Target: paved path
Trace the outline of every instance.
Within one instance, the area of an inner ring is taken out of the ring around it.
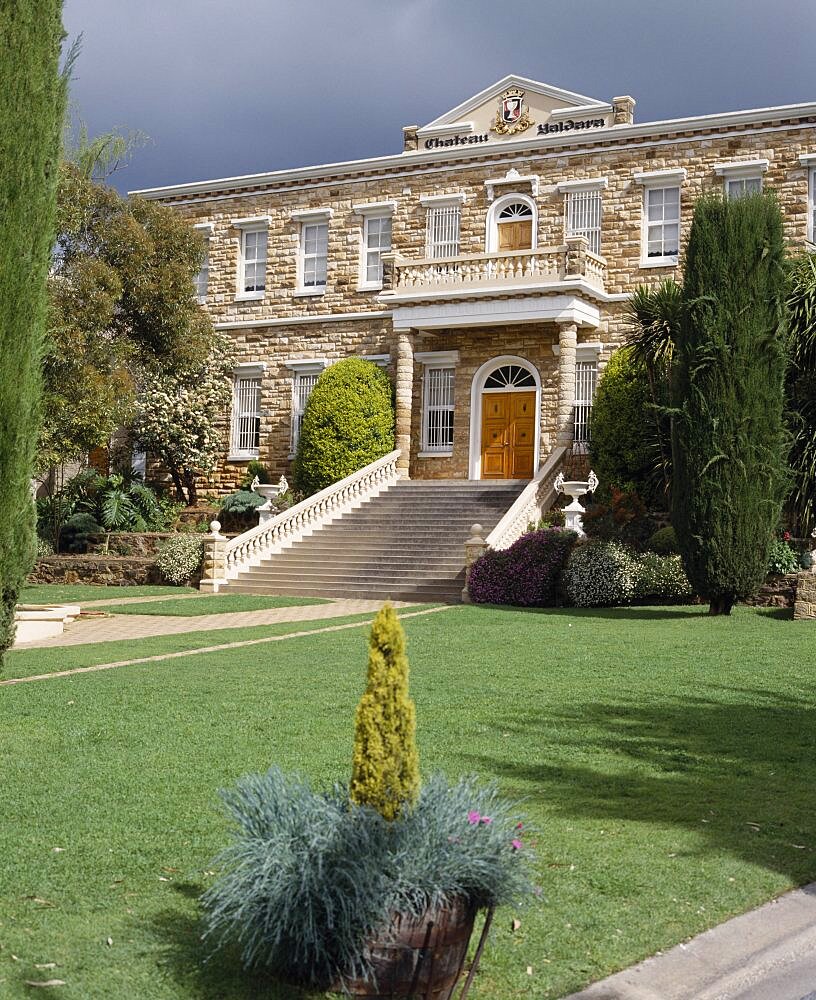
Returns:
[[[116,615],[79,619],[67,627],[61,636],[19,645],[18,650],[58,647],[121,640],[135,640],[155,636],[284,623],[322,620],[357,614],[375,614],[382,606],[382,601],[340,599],[326,604],[288,607],[245,612],[236,612],[188,617],[148,615]],[[392,602],[397,609],[414,606],[406,602]],[[79,607],[90,607],[87,602]]]
[[[816,1000],[816,882],[788,893],[757,909],[728,921],[670,950],[610,977],[570,996],[565,1000]]]
[[[171,660],[177,658],[194,656],[238,648],[301,638],[327,632],[333,632],[369,626],[366,620],[358,622],[332,625],[329,621],[324,622],[321,627],[289,633],[247,640],[242,640],[189,650],[181,650],[176,652],[110,662],[75,668],[38,675],[0,680],[0,687],[14,685],[45,681],[78,674],[110,670],[121,667]],[[399,617],[403,619],[427,615],[449,610],[451,606],[440,605],[415,611],[408,610]]]

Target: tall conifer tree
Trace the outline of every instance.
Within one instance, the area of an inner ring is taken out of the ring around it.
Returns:
[[[62,39],[61,0],[5,0],[0,6],[0,239],[0,657],[13,639],[14,608],[18,593],[34,560],[34,513],[29,482],[37,433],[41,351],[47,304],[46,283],[55,224],[55,205],[61,129],[64,117],[66,81],[58,70]]]
[[[773,196],[765,194],[732,200],[710,197],[697,202],[686,257],[683,298],[673,373],[675,404],[673,430],[673,521],[689,578],[696,591],[710,602],[710,614],[729,614],[735,601],[755,594],[765,577],[770,543],[778,523],[787,483],[787,440],[783,425],[783,389],[785,372],[783,235],[781,215]]]

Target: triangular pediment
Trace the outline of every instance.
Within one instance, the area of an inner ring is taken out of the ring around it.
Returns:
[[[509,75],[418,129],[418,136],[423,137],[449,135],[455,133],[469,134],[488,133],[495,139],[509,139],[527,137],[536,130],[532,127],[562,120],[570,115],[582,118],[593,116],[611,121],[612,107],[609,103],[541,82],[514,75]]]

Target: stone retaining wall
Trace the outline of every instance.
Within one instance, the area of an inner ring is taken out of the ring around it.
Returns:
[[[762,607],[793,608],[797,592],[797,574],[789,574],[785,575],[773,576],[768,577],[755,597],[744,602],[748,605]]]
[[[816,574],[809,572],[803,572],[798,575],[798,586],[794,610],[794,620],[816,620]]]
[[[112,586],[130,586],[163,583],[154,560],[148,557],[126,557],[91,555],[49,556],[38,560],[27,582],[33,584],[61,583],[68,584],[98,584]]]

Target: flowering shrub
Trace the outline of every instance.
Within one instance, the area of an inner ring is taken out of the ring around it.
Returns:
[[[169,584],[178,585],[185,584],[198,570],[201,564],[203,555],[203,542],[200,536],[190,533],[180,533],[166,540],[158,549],[156,559],[156,564],[164,580]]]
[[[635,577],[635,599],[640,600],[649,600],[658,602],[671,601],[679,601],[691,598],[693,594],[692,589],[684,570],[681,558],[676,555],[660,555],[655,552],[647,552],[637,557]]]
[[[628,493],[613,487],[610,492],[611,498],[609,503],[592,503],[582,517],[583,526],[587,536],[591,538],[633,545],[636,549],[642,549],[654,531],[655,525],[638,493],[633,490]]]
[[[507,604],[525,607],[532,606],[550,606],[555,604],[558,580],[567,557],[578,536],[573,532],[552,528],[524,535],[506,550],[487,552],[474,562],[470,570],[468,588],[472,600],[477,603]]]
[[[635,595],[635,583],[638,569],[636,557],[619,543],[591,540],[574,548],[568,560],[563,576],[564,587],[570,603],[578,607],[606,607],[629,604]]]
[[[42,558],[52,556],[55,554],[54,545],[48,540],[38,536],[36,541],[37,547],[37,558]]]
[[[775,540],[771,543],[767,573],[779,575],[797,572],[800,567],[800,559],[796,550],[792,548],[786,538]]]

